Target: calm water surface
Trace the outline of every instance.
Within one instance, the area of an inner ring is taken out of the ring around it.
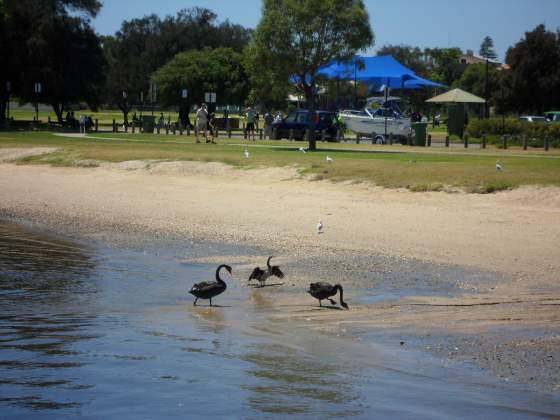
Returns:
[[[513,387],[506,388],[489,378],[458,369],[445,369],[430,356],[312,333],[301,326],[274,323],[265,317],[274,305],[265,296],[246,298],[252,291],[229,282],[227,293],[215,299],[216,308],[193,308],[191,297],[185,293],[194,282],[213,278],[214,266],[184,264],[171,252],[114,249],[98,245],[65,240],[18,225],[0,221],[0,417],[8,419],[58,418],[84,418],[153,419],[199,417],[228,418],[331,418],[335,417],[380,418],[447,418],[471,417],[508,419],[534,417],[560,412],[560,402],[552,397]]]

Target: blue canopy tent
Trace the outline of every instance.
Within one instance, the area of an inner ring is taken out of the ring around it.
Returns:
[[[326,65],[317,73],[330,79],[345,80],[352,80],[374,86],[385,86],[395,90],[402,89],[418,89],[426,87],[446,87],[438,83],[421,78],[412,71],[398,62],[391,56],[376,56],[372,57],[356,56],[349,62],[345,63],[336,62]]]

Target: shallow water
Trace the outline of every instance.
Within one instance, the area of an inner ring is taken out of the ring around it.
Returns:
[[[268,293],[239,286],[242,282],[228,281],[228,291],[214,300],[218,307],[192,307],[192,297],[185,293],[194,282],[213,279],[214,266],[183,264],[171,249],[155,254],[152,246],[121,249],[63,239],[16,224],[0,222],[0,412],[3,418],[117,418],[122,419],[202,417],[227,418],[283,418],[290,414],[300,418],[354,417],[361,418],[455,418],[459,417],[510,418],[540,417],[547,414],[560,414],[560,401],[556,398],[513,386],[505,386],[486,376],[460,367],[443,367],[439,361],[426,354],[334,337],[310,331],[303,326],[266,319],[267,312],[275,309]]]

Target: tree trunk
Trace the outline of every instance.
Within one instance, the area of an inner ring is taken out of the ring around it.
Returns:
[[[7,114],[6,116],[7,106],[7,100],[6,100],[3,98],[0,102],[0,125],[2,125],[6,120]]]
[[[63,124],[63,105],[59,103],[51,103],[51,105],[55,114],[57,118],[58,123],[62,126]]]
[[[308,132],[308,136],[309,145],[308,150],[312,151],[316,150],[315,123],[315,98],[313,86],[304,85],[304,90],[306,98],[309,115]]]

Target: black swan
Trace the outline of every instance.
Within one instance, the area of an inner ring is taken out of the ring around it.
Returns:
[[[194,303],[195,307],[198,299],[210,299],[210,306],[212,306],[212,298],[220,294],[226,290],[227,286],[225,282],[221,279],[219,273],[221,268],[225,268],[231,275],[232,269],[229,265],[221,264],[216,270],[216,282],[201,282],[194,285],[189,292],[191,294],[195,296]]]
[[[269,277],[274,276],[280,278],[284,278],[284,274],[278,266],[271,266],[270,263],[272,256],[270,256],[267,261],[267,269],[263,270],[258,267],[254,268],[247,282],[249,282],[254,279],[260,282],[260,287],[264,287],[264,283]]]
[[[340,291],[340,305],[348,310],[348,306],[343,300],[343,289],[340,284],[332,285],[328,283],[324,282],[318,282],[316,283],[311,283],[309,288],[308,293],[314,297],[319,300],[320,306],[322,306],[321,302],[323,299],[327,299],[333,304],[337,303],[333,300],[329,297],[336,295],[337,291]]]

